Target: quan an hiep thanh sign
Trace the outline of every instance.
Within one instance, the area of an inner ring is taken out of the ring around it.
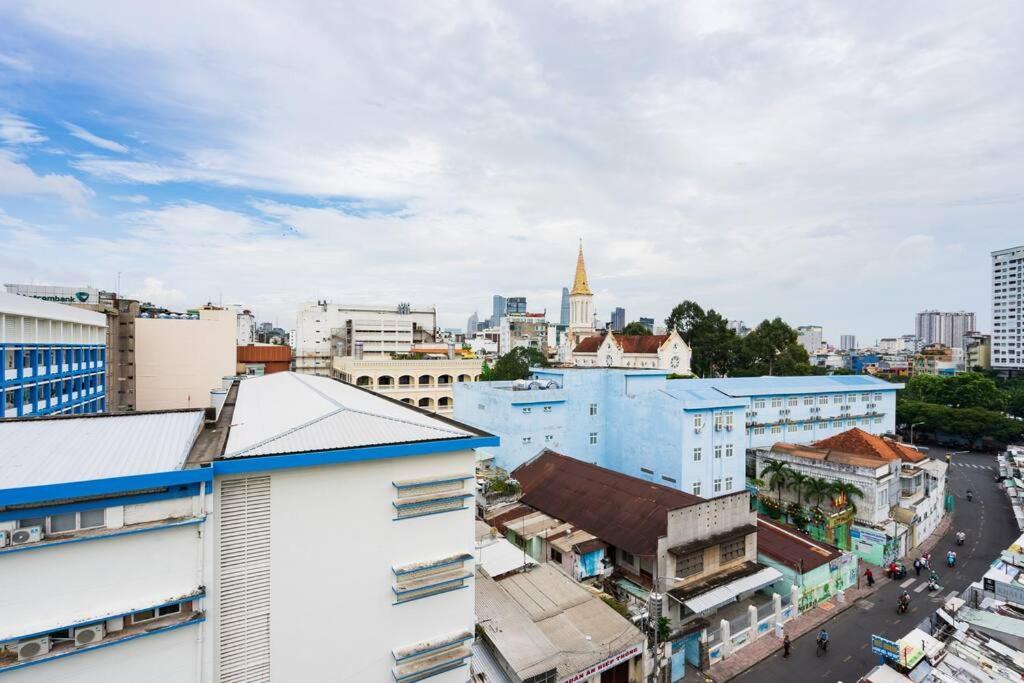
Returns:
[[[894,661],[901,661],[899,644],[895,642],[876,635],[871,635],[871,648],[873,653],[885,657]]]
[[[579,683],[587,680],[593,676],[609,669],[623,662],[628,661],[642,652],[642,645],[635,645],[612,656],[600,662],[590,666],[570,676],[560,679],[559,683]]]

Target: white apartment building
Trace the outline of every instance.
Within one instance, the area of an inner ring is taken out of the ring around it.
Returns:
[[[809,355],[818,353],[822,344],[822,337],[823,331],[821,326],[812,325],[802,326],[797,328],[798,338],[798,343],[803,346]]]
[[[1015,371],[1024,370],[1024,245],[992,252],[992,313],[993,325],[992,336],[991,365],[994,370]]]
[[[338,305],[324,300],[304,304],[297,313],[296,328],[292,336],[296,371],[301,373],[330,376],[333,356],[382,356],[409,352],[413,344],[433,341],[437,325],[435,308],[415,307],[403,303],[393,307]]]
[[[472,487],[476,447],[496,444],[497,438],[335,380],[283,372],[235,382],[215,422],[204,424],[202,411],[173,411],[127,415],[0,422],[0,450],[0,571],[0,584],[23,587],[0,596],[0,671],[15,681],[318,681],[342,678],[369,682],[466,682],[474,624]]]
[[[450,415],[453,411],[453,387],[456,382],[474,382],[480,380],[483,362],[482,358],[466,359],[461,357],[408,359],[398,358],[335,356],[332,362],[333,376],[344,381],[370,390],[419,408],[444,415]]]
[[[963,338],[968,332],[976,330],[976,317],[974,313],[965,311],[951,312],[942,312],[934,310],[930,310],[917,313],[915,321],[915,333],[922,347],[930,344],[939,343],[952,348],[963,348]]]

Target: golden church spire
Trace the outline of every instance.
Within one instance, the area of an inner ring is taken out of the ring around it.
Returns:
[[[570,294],[573,295],[592,295],[593,293],[589,287],[585,267],[582,243],[582,239],[580,239],[578,257],[574,281]]]

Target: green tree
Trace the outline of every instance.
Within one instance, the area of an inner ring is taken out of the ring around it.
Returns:
[[[647,336],[652,334],[650,330],[644,325],[636,321],[628,323],[622,331],[623,335]]]
[[[804,486],[811,477],[808,475],[795,470],[793,470],[789,476],[788,487],[789,488],[797,493],[797,505],[802,507]]]
[[[677,330],[690,347],[692,352],[691,367],[693,374],[699,377],[730,376],[737,360],[738,338],[734,332],[728,328],[728,320],[711,308],[706,311],[695,302],[687,300],[675,306],[666,320],[666,328]]]
[[[482,381],[505,381],[521,379],[527,379],[530,375],[530,367],[548,367],[549,363],[545,355],[537,349],[524,347],[516,347],[496,360],[493,368],[488,371],[485,376],[482,371]]]
[[[810,478],[805,484],[804,492],[809,501],[813,501],[816,507],[820,508],[822,502],[832,494],[832,483],[822,478]]]
[[[807,375],[812,373],[807,352],[797,341],[798,333],[778,317],[771,320],[764,320],[753,330],[739,341],[739,349],[743,367],[743,373],[751,376],[774,375]]]
[[[760,478],[766,481],[770,489],[777,490],[778,505],[780,509],[782,505],[781,500],[782,492],[790,479],[793,471],[787,463],[775,460],[767,460],[764,467],[762,469]]]
[[[996,411],[1006,411],[1008,399],[1008,392],[1001,390],[991,378],[979,373],[968,372],[941,379],[942,398],[941,403],[956,408],[979,408]]]
[[[1007,405],[1007,412],[1016,417],[1020,418],[1024,418],[1024,388],[1018,389],[1011,389]]]

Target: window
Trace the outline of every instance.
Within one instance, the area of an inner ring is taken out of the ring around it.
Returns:
[[[545,442],[551,442],[553,439],[553,435],[545,435],[544,438]]]
[[[797,424],[792,422],[787,425],[787,431],[793,432],[797,431]]]
[[[551,413],[552,411],[552,406],[544,406],[543,408],[543,412],[547,413]]]
[[[722,454],[723,450],[721,445],[715,445],[714,448],[714,455],[715,459],[719,459],[722,458]]]
[[[725,425],[730,429],[733,425],[733,421],[734,417],[732,412],[730,412],[725,414]]]
[[[761,398],[758,398],[753,400],[753,409],[761,409],[765,408],[765,399]]]
[[[765,428],[763,426],[753,427],[753,434],[756,435],[764,435],[765,432]]]
[[[719,477],[719,479],[715,479],[713,483],[713,490],[716,494],[717,493],[721,492],[722,485],[722,481]]]
[[[676,483],[677,481],[676,479],[666,476],[662,475],[662,477],[661,477],[664,481],[672,483]]]
[[[704,566],[704,556],[703,549],[689,554],[676,560],[676,576],[684,578],[702,573]]]
[[[874,400],[879,403],[882,399],[882,394],[880,393],[875,393],[874,396]]]
[[[701,494],[701,482],[693,482],[691,489],[693,494],[693,495],[700,496]]]
[[[598,414],[598,404],[594,403],[591,403],[589,407],[589,415],[594,416]]]
[[[888,502],[887,491],[886,489],[880,489],[878,495],[878,503],[879,507],[885,506]]]
[[[39,518],[29,518],[18,520],[17,524],[19,528],[27,528],[37,526],[41,526],[45,531],[46,527],[46,517],[41,517]]]
[[[782,406],[782,397],[771,397],[771,408],[777,408]]]
[[[808,406],[810,406],[814,404],[814,397],[809,395],[803,397],[803,405]]]
[[[563,560],[562,554],[554,548],[550,548],[550,552],[549,554],[551,561],[561,564]]]
[[[746,537],[736,540],[720,544],[720,563],[722,564],[745,557]]]
[[[654,474],[653,470],[647,468],[641,467],[640,469],[642,473],[649,475],[653,475]]]
[[[592,431],[589,435],[589,444],[594,445],[598,443],[598,433]]]
[[[856,421],[851,419],[846,422],[847,427],[853,427],[856,425]]]
[[[827,395],[821,395],[818,400],[818,404],[823,405],[828,404],[829,400]]]
[[[73,531],[76,529],[76,513],[73,512],[69,513],[63,513],[50,516],[49,521],[50,525],[49,530],[54,533]]]
[[[874,419],[874,424],[880,424],[882,423],[882,419],[877,417],[875,418]]]
[[[803,423],[803,429],[804,431],[808,431],[812,430],[813,426],[811,422],[807,422]]]
[[[521,409],[523,414],[528,414],[532,412],[532,408],[528,407],[525,407]]]
[[[856,403],[857,399],[857,395],[855,394],[849,394],[847,397],[847,402],[853,404],[851,403]]]
[[[523,444],[527,444],[531,443],[532,439],[532,437],[522,437],[522,442]]]
[[[727,491],[731,491],[733,486],[733,477],[729,476],[725,478],[725,490]]]
[[[734,452],[734,448],[733,444],[726,444],[725,449],[725,457],[729,457],[733,456]]]
[[[137,612],[131,615],[131,623],[134,624],[155,619],[157,615],[155,609],[149,609]]]
[[[693,423],[695,430],[699,430],[703,428],[703,414],[696,414],[693,419]]]
[[[22,519],[18,523],[19,528],[38,526],[42,527],[45,532],[52,533],[64,533],[87,529],[103,527],[105,523],[105,512],[103,508],[78,512],[70,512],[57,514],[46,517]]]
[[[833,402],[838,405],[839,405],[843,403],[843,395],[841,394],[836,394],[835,396],[834,394]]]
[[[780,425],[773,425],[771,428],[771,433],[774,434],[780,434],[782,430]]]
[[[714,414],[714,421],[716,429],[720,429],[723,425],[724,413],[719,412]]]
[[[865,402],[870,402],[871,398],[871,394],[869,393],[862,393],[861,396],[861,401],[867,403]]]
[[[620,549],[620,562],[630,565],[635,565],[635,558],[633,554],[627,551]]]
[[[795,396],[790,396],[787,401],[787,406],[792,407],[797,406],[799,402],[799,397]]]
[[[702,457],[702,447],[695,447],[693,450],[693,461],[697,462],[701,461]]]

